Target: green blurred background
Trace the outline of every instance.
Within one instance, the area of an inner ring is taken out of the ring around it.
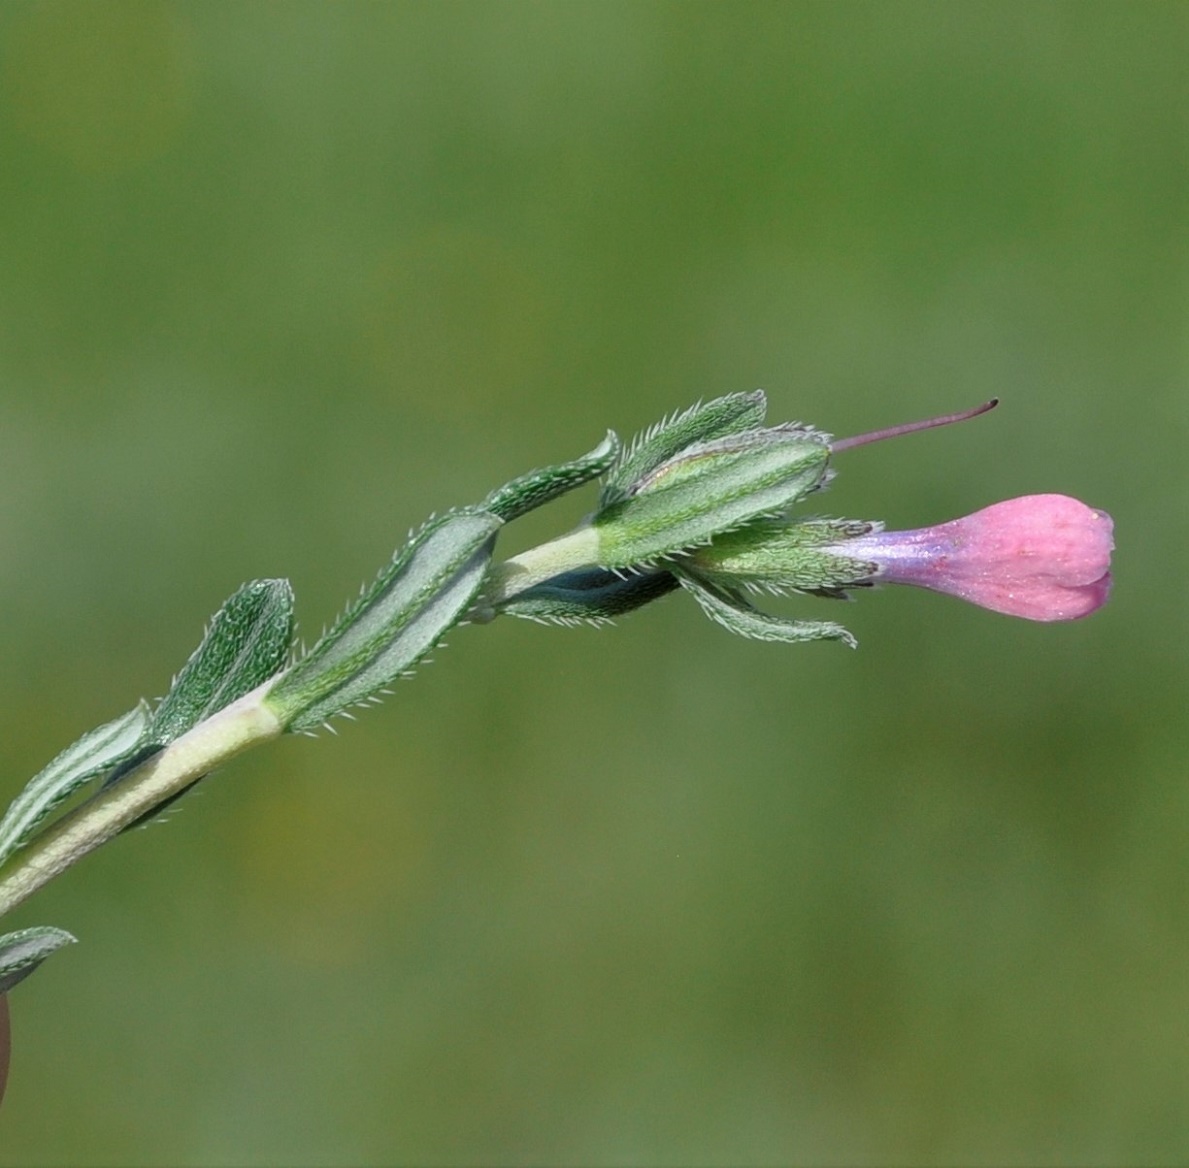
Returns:
[[[1112,604],[1080,625],[1031,626],[911,589],[870,593],[846,609],[809,597],[787,611],[847,622],[862,648],[737,641],[675,596],[607,631],[552,630],[510,621],[459,631],[438,661],[339,737],[288,740],[243,758],[182,804],[169,825],[126,837],[61,878],[10,920],[66,926],[82,939],[12,995],[16,1054],[0,1131],[3,1164],[593,1164],[1184,1163],[1189,1156],[1189,855],[1184,615],[1189,269],[1189,7],[1183,4],[23,4],[0,7],[0,723],[4,798],[78,733],[166,687],[222,599],[247,577],[290,576],[309,636],[425,516],[700,398],[763,386],[775,420],[800,418],[842,435],[1003,397],[999,412],[967,426],[846,454],[828,511],[916,527],[1029,491],[1064,491],[1114,513],[1119,549]],[[581,497],[516,525],[506,552],[565,529],[590,503]]]

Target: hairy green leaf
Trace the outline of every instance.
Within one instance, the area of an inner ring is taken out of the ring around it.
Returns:
[[[608,431],[606,438],[594,450],[574,461],[533,471],[518,477],[490,494],[481,506],[507,523],[549,502],[605,473],[620,453],[620,441],[614,431]]]
[[[607,568],[624,568],[646,564],[708,542],[715,536],[765,514],[783,511],[823,484],[828,475],[828,438],[819,432],[799,426],[783,426],[694,443],[638,480],[632,494],[602,509],[592,521],[599,538],[598,563]]]
[[[735,393],[693,406],[654,425],[634,438],[631,444],[620,453],[610,470],[601,495],[600,505],[605,507],[631,494],[637,481],[661,464],[693,444],[754,429],[762,425],[766,411],[766,397],[761,389],[746,393]]]
[[[31,839],[36,830],[54,810],[85,784],[140,753],[149,735],[150,714],[148,705],[142,701],[137,707],[122,716],[87,733],[60,754],[26,785],[9,807],[0,825],[0,864]]]
[[[651,571],[621,575],[604,569],[596,568],[563,573],[516,595],[497,607],[500,613],[547,623],[570,624],[582,623],[603,624],[636,609],[678,588],[678,581],[668,571]]]
[[[265,700],[290,731],[310,730],[351,706],[371,700],[428,653],[451,627],[464,617],[482,583],[502,521],[482,507],[458,510],[430,522],[405,545],[375,581],[301,660],[284,675]]]
[[[249,581],[230,597],[213,617],[202,640],[153,714],[149,736],[158,745],[167,744],[264,682],[283,667],[290,652],[293,633],[293,594],[287,579]]]
[[[681,583],[695,598],[707,616],[733,633],[753,639],[775,642],[792,643],[826,639],[839,640],[853,648],[857,645],[853,636],[841,625],[831,622],[812,622],[783,619],[757,610],[746,598],[736,591],[698,578],[680,569],[676,573]]]
[[[64,946],[75,942],[76,938],[63,930],[48,926],[35,926],[0,936],[0,994],[5,993],[34,971],[45,959]]]

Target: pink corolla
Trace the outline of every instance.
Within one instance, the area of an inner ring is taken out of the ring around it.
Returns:
[[[998,503],[966,517],[931,527],[899,532],[876,531],[847,539],[820,550],[853,560],[867,561],[877,567],[870,579],[880,582],[910,584],[950,594],[997,612],[1038,621],[1074,620],[1089,615],[1105,603],[1112,583],[1109,570],[1113,541],[1111,516],[1064,495],[1048,494],[1021,497]]]

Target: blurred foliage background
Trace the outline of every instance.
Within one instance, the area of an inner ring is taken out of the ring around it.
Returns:
[[[10,921],[66,926],[83,940],[13,993],[14,1065],[0,1126],[3,1164],[588,1164],[1183,1163],[1189,1155],[1189,847],[1184,612],[1189,270],[1189,8],[1179,3],[26,4],[0,7],[0,583],[4,620],[0,705],[4,798],[80,732],[165,689],[219,602],[247,577],[290,576],[308,637],[427,515],[703,397],[763,386],[775,420],[802,418],[841,435],[1003,397],[999,412],[966,426],[845,454],[829,512],[919,527],[1019,493],[1061,490],[1114,513],[1119,547],[1114,600],[1081,625],[1030,626],[913,590],[870,593],[846,609],[808,597],[788,610],[846,621],[862,645],[783,647],[733,640],[678,595],[606,631],[552,630],[510,621],[458,631],[438,661],[339,737],[288,740],[244,758],[183,803],[168,825],[124,837],[49,887]],[[509,531],[505,553],[566,529],[588,501],[578,498]]]

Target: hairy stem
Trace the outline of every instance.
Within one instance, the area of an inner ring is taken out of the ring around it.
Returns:
[[[76,861],[157,808],[217,766],[257,744],[279,736],[284,726],[262,699],[277,679],[273,678],[198,725],[114,784],[78,807],[35,840],[14,858],[12,869],[0,879],[0,915],[7,913]]]
[[[583,526],[547,543],[540,545],[492,567],[485,584],[479,610],[478,620],[492,619],[497,605],[544,581],[571,570],[595,565],[598,561],[598,533],[593,527]]]

